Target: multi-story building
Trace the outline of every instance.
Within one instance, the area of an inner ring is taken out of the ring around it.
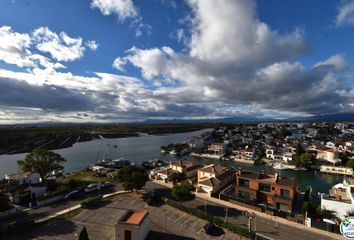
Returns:
[[[226,146],[224,143],[213,143],[208,146],[208,151],[213,151],[215,155],[223,156],[225,154]]]
[[[236,172],[236,187],[235,185],[236,196],[244,199],[250,201],[267,204],[266,205],[275,209],[284,211],[288,212],[293,210],[293,204],[296,192],[296,184],[294,179],[290,178],[286,178],[281,176],[277,174],[272,175],[264,172],[254,172],[238,169]]]

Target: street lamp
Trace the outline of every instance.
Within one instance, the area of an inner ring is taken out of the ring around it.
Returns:
[[[256,219],[256,216],[254,212],[251,213],[247,211],[244,211],[243,214],[247,219],[248,217],[248,227],[249,231],[253,230],[251,229],[252,223],[252,219],[255,219],[256,221],[255,217]],[[256,229],[256,225],[255,223],[254,232]]]
[[[225,212],[225,217],[224,222],[226,223],[227,222],[228,212],[228,208],[226,207],[224,208]]]

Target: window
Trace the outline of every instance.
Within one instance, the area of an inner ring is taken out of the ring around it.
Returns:
[[[290,198],[290,190],[282,189],[281,190],[281,196],[285,197]]]
[[[241,179],[239,179],[239,185],[242,186],[249,187],[249,180]]]
[[[268,184],[264,184],[260,183],[259,186],[259,190],[261,191],[270,192],[270,185]]]

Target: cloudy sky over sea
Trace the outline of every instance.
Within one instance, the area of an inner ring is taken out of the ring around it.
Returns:
[[[141,121],[145,119],[204,118],[214,118],[236,116],[279,118],[348,112],[354,112],[354,84],[353,71],[354,49],[354,1],[292,0],[271,0],[263,1],[241,0],[61,0],[0,0],[0,123],[42,122],[47,121],[80,122],[110,122]]]

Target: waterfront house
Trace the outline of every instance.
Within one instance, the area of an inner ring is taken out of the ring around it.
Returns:
[[[339,159],[338,151],[334,149],[327,148],[323,150],[321,149],[317,149],[317,159],[324,161],[326,161],[332,164],[333,165],[339,164],[341,163],[341,159]]]
[[[226,146],[224,143],[213,143],[208,146],[208,151],[214,151],[212,152],[216,155],[223,156],[225,154]]]
[[[204,166],[200,165],[194,164],[194,162],[190,160],[176,160],[178,161],[171,162],[168,167],[163,168],[160,170],[155,172],[155,179],[158,180],[162,180],[167,181],[171,180],[171,176],[175,173],[181,173],[185,174],[187,178],[191,180],[192,182],[196,182],[197,180],[197,175],[198,169],[202,168]]]
[[[329,194],[322,194],[321,197],[321,208],[325,208],[326,209],[335,211],[338,218],[343,219],[348,211],[350,211],[354,210],[354,179],[352,178],[344,178],[343,182],[335,185],[329,190]]]
[[[247,146],[244,148],[238,148],[232,151],[235,156],[236,159],[250,160],[254,160],[255,154],[255,150],[254,148],[250,148]]]
[[[206,166],[198,170],[198,177],[197,192],[202,192],[207,193],[210,197],[213,193],[214,194],[219,192],[231,184],[235,181],[235,177],[234,176],[235,172],[234,171],[222,166],[218,164],[212,164],[207,166]]]
[[[6,174],[4,179],[17,182],[19,185],[28,184],[37,184],[42,182],[42,181],[39,174],[38,173],[26,172],[18,172],[20,173]]]
[[[5,177],[6,180],[13,181],[18,183],[19,187],[16,191],[12,192],[10,198],[13,203],[17,204],[21,202],[23,203],[32,200],[32,201],[36,199],[37,197],[42,196],[45,194],[46,190],[46,186],[43,184],[39,174],[38,173],[26,172],[19,172],[21,173],[6,174]]]
[[[296,184],[294,178],[289,178],[283,177],[278,174],[270,174],[263,172],[254,172],[238,169],[236,172],[236,184],[235,189],[237,197],[247,201],[262,203],[274,209],[283,211],[288,212],[293,210],[293,204],[296,192]]]

